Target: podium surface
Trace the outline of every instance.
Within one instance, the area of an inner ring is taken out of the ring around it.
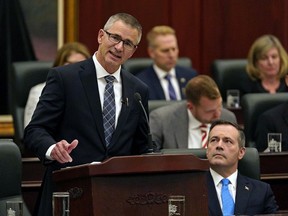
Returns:
[[[208,215],[208,195],[206,185],[206,172],[209,168],[209,162],[205,159],[201,159],[193,155],[171,155],[150,155],[130,156],[114,157],[98,164],[87,164],[60,170],[53,173],[53,181],[56,183],[57,191],[69,191],[70,195],[70,216],[78,215],[121,216],[143,215],[156,216],[168,215],[168,197],[171,195],[184,195],[186,200],[185,205],[186,215]]]

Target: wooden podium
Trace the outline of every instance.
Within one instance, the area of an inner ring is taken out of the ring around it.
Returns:
[[[208,215],[208,198],[206,184],[206,172],[209,168],[208,160],[200,159],[193,155],[155,155],[150,155],[114,157],[99,164],[89,164],[60,170],[53,173],[53,179],[56,184],[57,191],[69,191],[70,195],[70,216],[86,215],[109,216],[168,216],[168,199],[169,195],[184,195],[186,200],[185,205],[186,215]]]

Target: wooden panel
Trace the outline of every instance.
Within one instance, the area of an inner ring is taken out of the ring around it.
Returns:
[[[147,44],[145,36],[149,29],[155,25],[164,24],[170,25],[176,29],[180,50],[180,56],[187,56],[191,58],[194,67],[201,73],[210,74],[210,67],[213,60],[221,58],[246,58],[247,54],[252,42],[258,37],[268,33],[276,35],[283,43],[286,48],[288,47],[288,1],[282,0],[215,0],[211,1],[205,0],[182,0],[181,2],[174,0],[148,0],[135,2],[130,0],[117,1],[115,0],[81,0],[79,8],[79,41],[86,43],[92,52],[98,48],[97,39],[98,28],[102,28],[105,22],[110,15],[121,11],[130,13],[136,17],[141,23],[143,27],[143,38],[138,49],[133,57],[147,57],[146,48]]]
[[[254,40],[258,37],[264,34],[273,34],[279,38],[283,43],[287,47],[287,20],[287,4],[285,0],[274,0],[276,1],[264,0],[216,0],[214,1],[203,1],[203,12],[202,16],[203,20],[203,31],[201,34],[203,38],[203,62],[201,62],[202,67],[206,72],[210,67],[211,63],[214,59],[221,58],[246,58],[249,49]]]
[[[260,153],[260,162],[261,176],[261,180],[262,180],[270,184],[275,196],[277,203],[279,206],[280,210],[288,210],[287,194],[288,190],[288,170],[287,166],[285,166],[288,160],[288,152],[283,152],[281,153]]]
[[[136,3],[129,0],[118,1],[116,0],[103,1],[87,0],[83,0],[79,9],[79,40],[87,44],[91,51],[96,51],[98,47],[97,38],[98,30],[103,27],[108,18],[113,14],[120,12],[124,12],[129,13],[137,18],[142,25],[143,29],[143,36],[139,46],[137,50],[134,55],[134,57],[147,57],[147,48],[146,35],[149,30],[155,25],[164,24],[168,24],[169,14],[169,5],[167,1],[159,1],[151,0],[139,1]]]

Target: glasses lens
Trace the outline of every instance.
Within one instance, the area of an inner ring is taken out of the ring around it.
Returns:
[[[134,44],[130,43],[132,42],[127,41],[123,41],[123,44],[125,48],[130,50],[134,49]]]
[[[119,43],[121,41],[121,37],[120,39],[117,35],[110,34],[109,37],[110,41],[114,43]]]
[[[135,48],[135,45],[129,41],[127,40],[122,40],[122,38],[117,35],[112,34],[106,31],[105,32],[107,33],[108,37],[108,39],[112,42],[116,44],[121,43],[119,42],[123,41],[123,45],[125,49],[132,50]]]

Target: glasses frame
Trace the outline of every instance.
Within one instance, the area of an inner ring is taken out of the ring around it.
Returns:
[[[108,40],[116,45],[116,44],[120,44],[118,43],[123,42],[123,47],[128,50],[133,50],[137,48],[137,45],[133,44],[131,41],[127,40],[123,40],[119,35],[111,33],[106,30],[102,30],[108,35]],[[127,46],[128,43],[132,45],[134,46],[130,48],[130,46]]]

